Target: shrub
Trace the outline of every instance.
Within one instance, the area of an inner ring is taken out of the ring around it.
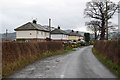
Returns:
[[[64,49],[71,49],[72,47],[71,48],[71,43],[67,42],[63,42],[62,44],[63,44]]]
[[[94,41],[92,39],[90,42],[90,45],[94,45]]]
[[[96,41],[94,45],[95,48],[99,53],[107,58],[113,62],[120,65],[120,40],[108,40],[110,41],[104,40],[102,41],[101,39],[100,41]]]
[[[12,73],[20,68],[24,66],[33,61],[34,61],[40,57],[45,56],[43,55],[48,55],[48,56],[52,55],[52,52],[55,52],[53,53],[63,51],[64,49],[61,42],[2,42],[2,69],[3,67],[2,73],[3,71],[2,75],[5,76],[6,76]],[[50,53],[49,55],[45,53]],[[23,66],[21,66],[22,64]]]
[[[89,43],[90,39],[90,33],[84,33],[85,41],[87,43]]]
[[[80,42],[81,47],[82,46],[86,46],[86,43],[84,42]]]

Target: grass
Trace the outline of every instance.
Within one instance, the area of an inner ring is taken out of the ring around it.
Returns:
[[[26,66],[38,60],[40,60],[51,56],[58,55],[65,54],[72,51],[75,51],[75,49],[68,49],[66,50],[54,52],[48,52],[38,56],[29,56],[28,58],[19,60],[16,60],[12,63],[8,63],[7,65],[3,66],[3,71],[2,69],[3,73],[2,71],[2,77],[4,78],[9,76],[15,72],[20,70]]]
[[[97,52],[95,48],[92,48],[92,50],[94,54],[98,59],[99,61],[103,63],[106,67],[110,69],[111,73],[112,72],[119,77],[120,77],[120,65],[113,63],[112,61],[108,59],[104,56],[103,56],[98,52]]]
[[[76,49],[66,49],[65,52],[76,51]]]

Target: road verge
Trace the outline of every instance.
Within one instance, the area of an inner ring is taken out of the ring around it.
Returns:
[[[9,63],[7,67],[4,68],[4,74],[2,74],[3,79],[4,78],[11,75],[12,74],[20,70],[26,66],[35,62],[36,61],[44,59],[51,56],[60,55],[65,54],[72,51],[75,51],[75,49],[68,49],[66,50],[54,52],[51,52],[45,53],[39,56],[33,57],[31,55],[31,58],[30,56],[28,60],[28,58],[23,60],[18,60],[17,62],[17,60],[12,63]]]
[[[93,53],[99,61],[103,63],[103,65],[104,65],[108,68],[109,68],[111,72],[112,72],[119,77],[120,77],[120,65],[117,64],[112,62],[112,61],[104,56],[102,56],[93,46],[92,51]]]

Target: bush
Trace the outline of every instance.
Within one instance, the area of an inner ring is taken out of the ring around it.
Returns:
[[[47,55],[48,56],[52,55],[53,53],[57,54],[54,52],[60,52],[64,50],[64,49],[61,42],[2,42],[2,65],[3,71],[2,69],[3,74],[2,72],[3,77],[8,75],[16,71],[26,65],[33,61],[34,61],[40,57],[41,58]],[[21,66],[22,65],[24,66]]]
[[[81,41],[82,42],[78,42],[72,41],[74,42],[63,42],[63,45],[64,49],[78,48],[82,46],[88,46],[90,45],[85,42]]]
[[[95,56],[107,67],[115,74],[119,77],[120,77],[120,65],[116,64],[112,61],[111,60],[106,58],[106,57],[101,55],[100,53],[95,50],[95,48],[92,48],[92,50]]]
[[[83,42],[78,43],[82,46],[86,46],[86,44],[87,43]]]
[[[5,62],[10,62],[15,60],[19,58],[19,56],[35,55],[40,55],[46,52],[53,52],[58,50],[62,50],[63,49],[62,44],[63,43],[57,42],[3,42],[2,45],[2,50],[3,56],[2,57],[4,62],[7,61]]]
[[[87,43],[89,43],[90,39],[90,33],[84,33],[85,41]]]
[[[71,49],[72,48],[71,43],[67,42],[64,42],[62,43],[65,50],[67,49]]]
[[[90,45],[94,45],[94,41],[92,39],[90,42]]]
[[[96,41],[94,45],[94,48],[102,55],[113,62],[120,65],[120,40],[108,40],[110,41],[104,40],[102,41],[101,39],[100,41]]]

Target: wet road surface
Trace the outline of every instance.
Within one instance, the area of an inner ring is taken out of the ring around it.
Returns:
[[[93,54],[91,50],[92,48],[92,46],[87,46],[89,47],[77,48],[76,51],[70,52],[67,54],[54,56],[47,58],[43,60],[38,61],[32,64],[27,66],[23,69],[22,70],[15,73],[8,78],[116,78],[116,76],[109,71],[106,67],[99,62]]]

